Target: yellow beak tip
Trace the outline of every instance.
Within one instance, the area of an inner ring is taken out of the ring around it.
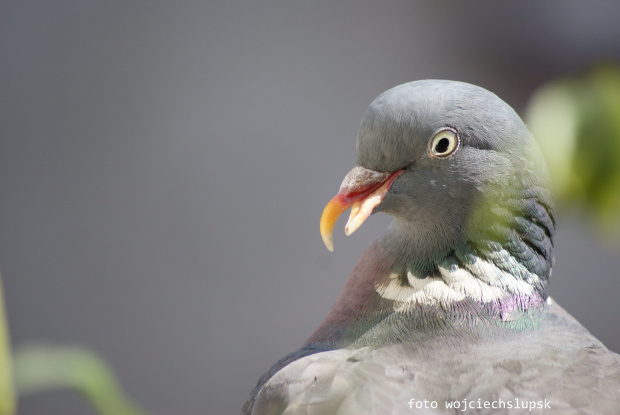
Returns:
[[[325,239],[323,241],[327,249],[331,252],[333,252],[334,251],[333,240],[329,240]]]
[[[332,253],[334,249],[333,242],[333,233],[336,222],[341,213],[349,207],[339,202],[338,199],[334,198],[326,206],[321,217],[320,224],[320,232],[324,243],[327,249]]]

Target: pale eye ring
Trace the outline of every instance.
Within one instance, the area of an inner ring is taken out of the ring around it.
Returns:
[[[459,147],[460,143],[460,139],[456,131],[451,128],[444,128],[435,133],[435,134],[430,142],[429,151],[430,156],[436,158],[445,158],[453,154]]]

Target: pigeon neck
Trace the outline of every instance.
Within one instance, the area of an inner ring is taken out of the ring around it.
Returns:
[[[544,298],[526,282],[501,281],[509,277],[492,264],[481,260],[460,259],[455,255],[448,256],[438,265],[435,273],[421,273],[417,270],[405,267],[401,257],[396,257],[385,237],[374,242],[364,254],[346,282],[343,292],[321,325],[310,338],[306,344],[327,348],[351,346],[378,345],[402,340],[406,337],[418,341],[433,333],[457,330],[470,335],[492,328],[506,327],[516,329],[531,327],[544,307]],[[497,279],[488,277],[494,273],[498,275]]]
[[[552,262],[552,238],[554,227],[552,209],[539,202],[542,198],[537,193],[532,196],[509,201],[514,207],[509,210],[491,209],[478,217],[474,214],[464,231],[438,238],[429,231],[424,235],[424,226],[416,228],[412,225],[396,221],[386,234],[371,245],[352,272],[341,295],[323,323],[309,340],[309,344],[325,346],[355,344],[366,345],[396,341],[404,336],[421,336],[426,333],[448,330],[482,330],[486,327],[509,327],[520,329],[534,325],[547,299],[547,288]]]
[[[494,252],[476,251],[468,241],[454,249],[437,256],[429,270],[429,258],[416,259],[415,255],[407,255],[397,256],[388,276],[375,285],[377,293],[384,299],[393,301],[394,312],[410,312],[413,308],[448,310],[457,309],[461,312],[468,310],[470,318],[497,318],[504,322],[517,319],[525,312],[542,307],[547,297],[547,280],[532,272],[507,250],[503,249]]]
[[[410,224],[395,222],[380,242],[388,255],[395,259],[389,277],[381,285],[379,292],[383,297],[406,302],[409,306],[422,305],[438,305],[445,308],[450,304],[466,299],[492,306],[505,314],[507,308],[516,307],[524,311],[546,299],[548,282],[552,263],[552,222],[549,230],[533,217],[519,216],[498,233],[496,228],[491,231],[482,227],[489,223],[500,223],[496,218],[471,222],[467,230],[452,238],[440,238],[450,240],[450,245],[438,246],[423,242],[431,239],[422,237]]]

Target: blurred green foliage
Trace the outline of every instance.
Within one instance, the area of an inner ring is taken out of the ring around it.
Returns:
[[[15,385],[20,395],[24,395],[58,389],[72,389],[83,395],[101,415],[146,415],[147,413],[128,400],[122,391],[114,375],[102,359],[92,352],[83,347],[77,346],[60,347],[51,345],[39,344],[35,344],[20,347],[14,352],[13,362],[15,370]]]
[[[1,280],[0,281],[0,415],[11,415],[15,413],[15,396],[12,378],[12,364],[10,350],[9,334],[4,309],[4,298]]]
[[[612,63],[595,65],[584,73],[555,80],[539,88],[532,96],[527,108],[525,120],[538,141],[547,161],[559,210],[580,205],[599,225],[605,235],[616,238],[620,227],[620,65]]]
[[[147,412],[138,407],[125,396],[115,376],[103,360],[94,353],[83,347],[61,347],[49,345],[28,345],[17,348],[11,357],[8,331],[3,298],[2,285],[0,280],[0,415],[14,415],[16,411],[16,394],[23,395],[59,389],[72,389],[82,394],[101,415],[147,415]]]

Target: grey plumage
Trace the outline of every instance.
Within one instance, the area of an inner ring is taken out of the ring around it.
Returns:
[[[500,335],[493,330],[483,333],[451,331],[412,343],[398,343],[380,348],[367,347],[339,349],[329,352],[315,354],[296,361],[275,376],[263,391],[253,413],[264,414],[278,413],[293,414],[402,414],[417,413],[408,406],[410,398],[438,402],[438,410],[428,413],[461,413],[457,410],[447,411],[444,402],[481,400],[513,402],[515,398],[528,402],[548,400],[550,408],[531,412],[512,408],[489,408],[468,412],[480,414],[542,413],[547,414],[616,414],[618,410],[618,368],[620,361],[619,356],[610,352],[556,305],[550,305],[548,315],[537,329]],[[265,408],[280,408],[273,412]]]
[[[320,327],[301,349],[284,358],[260,379],[243,411],[247,414],[369,414],[462,413],[462,408],[445,408],[451,402],[505,403],[505,408],[470,408],[470,413],[615,414],[620,406],[620,356],[609,351],[547,296],[553,258],[554,209],[545,166],[534,140],[516,113],[497,96],[479,87],[458,82],[431,80],[404,84],[379,95],[364,114],[357,141],[357,167],[343,186],[324,212],[321,227],[324,234],[341,211],[353,204],[353,216],[366,208],[391,214],[395,220],[387,232],[369,247],[349,277],[342,294]],[[519,401],[546,405],[542,408],[515,408]],[[350,182],[368,187],[365,195],[351,189]],[[411,402],[435,402],[435,407],[416,408]],[[382,172],[373,180],[362,173]]]

